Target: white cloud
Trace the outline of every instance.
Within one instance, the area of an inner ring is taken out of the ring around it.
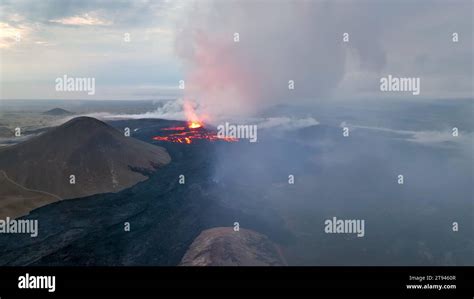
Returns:
[[[89,26],[106,25],[110,25],[113,23],[112,22],[99,17],[96,13],[92,12],[90,13],[86,13],[82,15],[74,16],[58,19],[54,19],[49,22],[56,23],[57,23],[65,25],[69,25],[82,26],[84,25]]]
[[[259,128],[264,129],[272,128],[276,128],[284,130],[294,130],[311,126],[318,125],[319,123],[315,118],[309,117],[300,119],[287,117],[270,117],[272,118],[267,118],[261,121],[258,125]]]
[[[427,131],[401,130],[379,127],[365,126],[353,125],[343,122],[340,127],[347,127],[355,129],[373,130],[397,134],[400,135],[400,139],[407,141],[412,142],[429,145],[440,145],[448,143],[468,143],[472,141],[474,137],[474,133],[460,131],[458,136],[453,136],[451,130],[437,131]]]
[[[473,140],[473,134],[467,133],[467,136],[462,132],[460,136],[454,137],[451,131],[417,131],[413,132],[411,137],[407,139],[409,141],[426,144],[432,144],[450,142],[463,142]]]
[[[9,48],[16,44],[17,44],[23,40],[28,37],[32,30],[28,27],[23,25],[13,26],[7,23],[0,22],[0,48]]]

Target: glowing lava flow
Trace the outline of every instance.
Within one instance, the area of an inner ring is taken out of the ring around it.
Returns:
[[[224,138],[218,137],[216,132],[212,132],[204,128],[204,124],[199,119],[190,103],[186,102],[184,104],[184,109],[186,116],[188,120],[188,127],[180,126],[160,129],[167,132],[167,134],[163,136],[157,136],[153,137],[153,140],[170,142],[186,144],[191,144],[195,140],[205,140],[213,142],[216,141],[237,142],[239,140],[235,138],[223,137]]]
[[[200,128],[202,127],[202,124],[198,122],[190,122],[188,127],[191,129]]]
[[[188,127],[177,127],[163,128],[162,131],[173,132],[162,136],[157,136],[153,137],[153,140],[170,142],[186,144],[191,144],[195,140],[205,140],[213,142],[216,141],[236,142],[239,139],[226,137],[222,138],[218,137],[216,132],[207,131],[202,124],[197,124],[189,123]]]

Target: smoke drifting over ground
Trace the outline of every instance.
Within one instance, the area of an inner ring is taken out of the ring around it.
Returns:
[[[192,107],[193,111],[197,111],[196,116],[197,120],[204,123],[204,125],[216,126],[225,122],[232,121],[236,123],[251,123],[255,124],[261,129],[269,129],[283,131],[288,131],[317,125],[320,123],[314,118],[309,116],[305,117],[272,116],[266,117],[240,117],[237,119],[232,119],[228,117],[222,117],[210,119],[207,114],[200,109],[200,105],[190,102],[186,102],[182,99],[159,102],[158,107],[154,110],[142,113],[131,114],[103,112],[85,113],[81,113],[56,120],[53,124],[59,125],[78,116],[78,115],[92,117],[106,121],[134,119],[144,119],[151,118],[171,120],[191,121],[185,107]]]

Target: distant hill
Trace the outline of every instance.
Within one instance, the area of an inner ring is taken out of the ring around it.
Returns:
[[[203,231],[193,242],[182,259],[180,266],[278,266],[287,265],[278,248],[267,236],[251,230],[241,229],[235,232],[232,227],[218,227]]]
[[[61,108],[53,108],[53,109],[43,112],[44,115],[57,116],[65,116],[71,115],[75,114],[71,112]]]
[[[165,149],[130,137],[125,137],[122,132],[96,119],[88,117],[77,117],[53,129],[19,144],[0,149],[0,171],[4,171],[10,180],[22,187],[31,190],[37,190],[51,194],[62,199],[76,198],[101,193],[116,192],[132,186],[141,181],[147,179],[146,174],[170,162],[170,157]],[[70,175],[75,175],[75,184],[70,184]],[[0,208],[4,205],[5,197],[0,197]],[[34,201],[34,197],[24,197],[24,201]],[[35,206],[35,204],[25,204],[23,201],[22,206]],[[16,215],[24,214],[21,208]],[[0,189],[4,187],[0,179]]]

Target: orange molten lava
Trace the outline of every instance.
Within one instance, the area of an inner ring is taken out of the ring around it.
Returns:
[[[175,143],[190,144],[195,140],[206,140],[212,142],[216,141],[235,142],[239,139],[226,137],[219,138],[216,133],[208,130],[204,128],[204,124],[202,120],[200,120],[190,102],[184,102],[184,110],[186,117],[188,121],[187,127],[181,126],[172,127],[160,129],[166,132],[164,136],[157,136],[153,137],[153,140],[171,142]]]
[[[201,128],[203,126],[200,122],[194,121],[190,121],[192,122],[189,122],[188,126],[190,129]]]
[[[202,125],[197,128],[185,127],[173,127],[160,129],[167,135],[157,136],[153,137],[153,140],[185,144],[190,144],[196,140],[200,140],[212,142],[219,141],[232,142],[236,142],[239,140],[235,138],[225,137],[218,137],[216,133],[212,131],[205,129],[203,125]],[[174,132],[167,133],[171,131]]]

